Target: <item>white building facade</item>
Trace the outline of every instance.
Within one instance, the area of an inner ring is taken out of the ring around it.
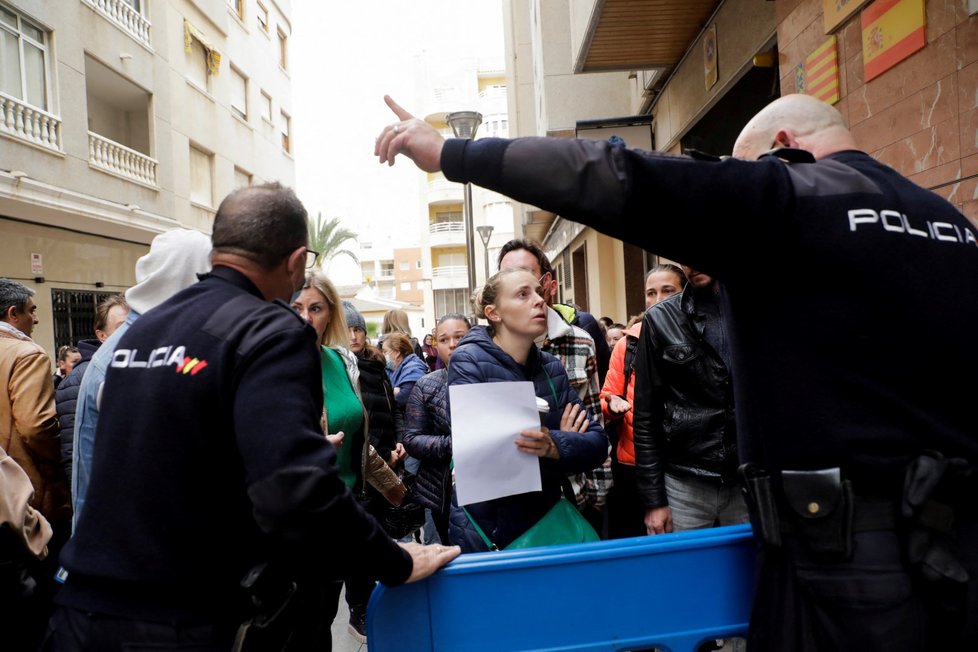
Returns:
[[[0,276],[17,279],[35,289],[40,321],[34,338],[53,354],[57,346],[93,336],[90,326],[95,304],[108,293],[121,292],[134,283],[133,266],[156,234],[179,226],[209,233],[218,204],[233,188],[268,180],[294,186],[291,92],[288,55],[291,29],[289,0],[58,0],[0,0]]]

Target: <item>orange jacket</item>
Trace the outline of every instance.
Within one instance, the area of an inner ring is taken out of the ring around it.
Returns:
[[[608,396],[623,396],[634,408],[634,390],[635,380],[634,371],[630,376],[627,388],[623,386],[625,381],[624,364],[628,338],[638,339],[643,322],[639,321],[624,331],[626,335],[616,343],[611,355],[608,372],[601,393],[601,406],[606,424],[616,423],[619,427],[619,435],[616,450],[616,458],[621,464],[635,465],[635,456],[633,436],[633,410],[629,410],[622,415],[615,415],[610,412],[608,406]]]

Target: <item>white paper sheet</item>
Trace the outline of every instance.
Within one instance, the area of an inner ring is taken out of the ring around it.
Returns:
[[[542,490],[539,460],[536,456],[520,452],[514,443],[522,430],[539,428],[540,420],[532,382],[499,382],[449,386],[449,393],[452,427],[452,442],[457,496],[460,506],[516,494]]]

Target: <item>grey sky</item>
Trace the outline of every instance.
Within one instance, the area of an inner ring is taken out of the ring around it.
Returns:
[[[352,3],[310,0],[295,0],[293,7],[293,31],[291,52],[297,192],[313,218],[320,210],[324,217],[341,217],[345,227],[364,235],[371,230],[404,232],[404,223],[417,224],[420,208],[418,171],[405,160],[390,168],[378,164],[372,153],[375,135],[394,118],[381,99],[387,92],[409,110],[417,103],[416,59],[423,51],[446,58],[503,56],[502,9],[501,0],[413,0],[409,2],[386,0],[366,0]],[[328,271],[340,285],[359,281],[359,270],[344,256]]]

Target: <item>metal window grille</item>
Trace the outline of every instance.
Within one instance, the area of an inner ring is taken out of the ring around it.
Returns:
[[[59,350],[62,345],[76,345],[79,339],[95,338],[95,321],[96,307],[115,292],[52,289],[52,316],[54,328],[55,350]]]
[[[468,305],[468,292],[464,289],[447,289],[445,290],[434,290],[433,294],[435,305],[435,320],[448,313],[457,313],[466,314],[471,311],[471,306]]]

